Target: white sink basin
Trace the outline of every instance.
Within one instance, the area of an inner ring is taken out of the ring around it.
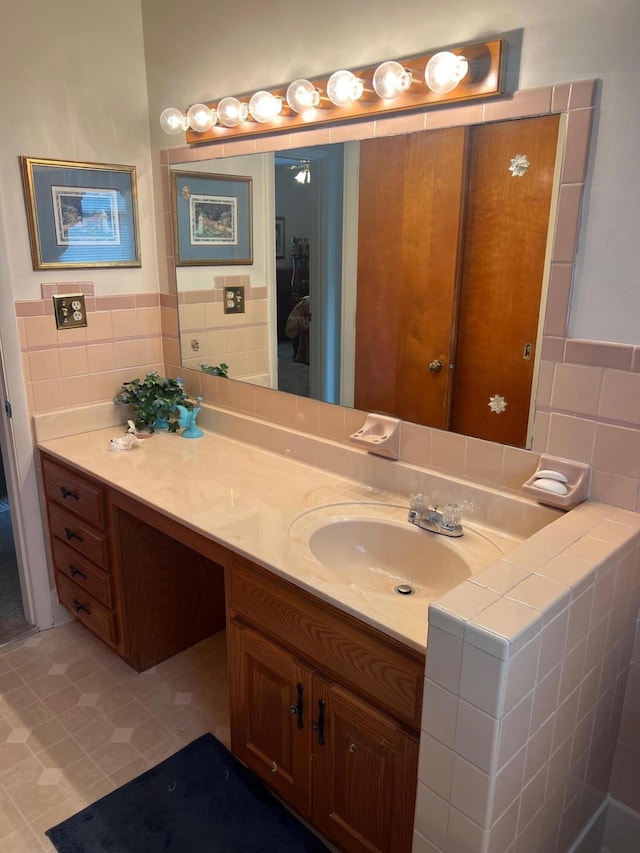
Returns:
[[[435,599],[478,571],[492,563],[518,543],[497,531],[480,531],[476,525],[464,524],[465,534],[459,538],[451,538],[421,530],[407,521],[407,506],[353,503],[332,505],[308,511],[294,520],[289,529],[289,540],[298,553],[314,560],[349,583],[375,592]]]

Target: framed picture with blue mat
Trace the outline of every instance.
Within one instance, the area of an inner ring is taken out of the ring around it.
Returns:
[[[213,735],[207,733],[150,770],[46,832],[59,853],[200,853],[321,853],[329,849],[285,808]]]

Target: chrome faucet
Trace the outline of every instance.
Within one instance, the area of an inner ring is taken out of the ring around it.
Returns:
[[[459,504],[451,503],[446,504],[441,508],[436,505],[430,505],[427,497],[423,494],[411,494],[410,499],[410,507],[408,515],[408,521],[424,530],[450,537],[461,537],[464,532],[462,525],[462,508]]]

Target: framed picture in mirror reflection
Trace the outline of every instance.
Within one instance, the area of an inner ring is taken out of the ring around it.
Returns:
[[[252,217],[252,178],[243,176],[220,175],[200,172],[172,171],[171,176],[172,207],[174,230],[175,261],[177,266],[200,265],[245,265],[253,263]]]

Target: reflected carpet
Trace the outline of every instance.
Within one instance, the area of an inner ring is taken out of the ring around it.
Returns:
[[[48,830],[46,834],[60,853],[213,853],[318,853],[329,850],[279,802],[268,791],[213,735],[207,733],[161,763],[62,823]]]

